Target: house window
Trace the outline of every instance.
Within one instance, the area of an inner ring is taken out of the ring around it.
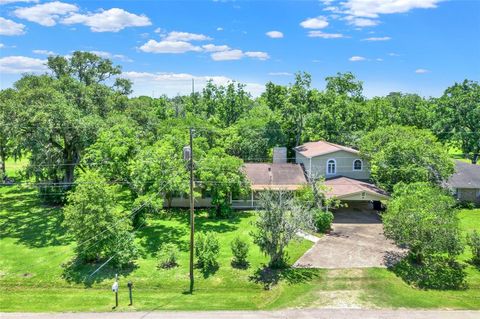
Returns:
[[[362,171],[363,169],[363,164],[362,160],[358,159],[357,159],[353,161],[353,170],[356,171]]]
[[[329,159],[327,162],[327,175],[331,175],[336,174],[336,161],[333,159]]]

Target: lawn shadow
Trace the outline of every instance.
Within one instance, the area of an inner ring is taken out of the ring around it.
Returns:
[[[200,271],[205,279],[206,279],[213,275],[218,271],[219,267],[218,263],[214,264],[216,265],[212,265],[208,267],[201,267],[197,265],[196,266]]]
[[[116,274],[125,277],[139,267],[133,263],[120,267],[108,264],[103,267],[99,270],[95,272],[105,261],[101,261],[92,263],[85,263],[75,258],[70,261],[62,265],[63,270],[62,277],[69,283],[82,284],[89,289],[94,284],[102,282],[108,279],[113,281]]]
[[[168,226],[160,224],[152,224],[142,229],[135,234],[140,239],[139,241],[143,252],[142,257],[146,257],[145,254],[146,252],[152,256],[157,256],[158,251],[163,243],[172,243],[176,245],[180,251],[188,251],[188,241],[185,239],[181,239],[187,234],[187,230],[182,228]]]
[[[38,248],[48,246],[55,246],[68,244],[70,241],[66,235],[66,230],[62,225],[64,217],[62,208],[57,206],[50,206],[46,205],[41,201],[36,192],[32,193],[32,190],[22,189],[19,187],[13,187],[7,191],[2,191],[2,195],[8,195],[1,199],[0,214],[0,238],[10,237],[18,239],[18,243],[22,244],[30,248]],[[10,198],[11,193],[15,195]]]
[[[295,284],[304,283],[310,281],[320,275],[317,269],[300,268],[296,268],[290,267],[278,269],[271,268],[265,265],[257,269],[253,275],[249,277],[250,281],[263,285],[265,290],[270,290],[274,286],[278,284],[281,280],[285,280],[289,284]]]
[[[231,266],[234,268],[244,270],[248,269],[250,267],[250,263],[247,261],[241,262],[235,261],[237,260],[232,260],[231,262]]]

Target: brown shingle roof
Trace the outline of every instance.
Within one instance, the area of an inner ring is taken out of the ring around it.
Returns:
[[[262,190],[266,189],[279,190],[295,190],[300,188],[307,183],[302,167],[298,164],[282,163],[275,164],[269,163],[246,163],[243,168],[245,173],[251,184],[252,190]]]
[[[314,142],[308,142],[293,149],[298,152],[304,156],[309,158],[317,156],[331,153],[339,151],[344,151],[357,154],[360,152],[352,148],[347,147],[340,145],[324,141],[318,141]]]
[[[362,192],[366,192],[372,194],[379,195],[382,197],[389,198],[388,193],[384,191],[372,184],[366,182],[345,177],[339,177],[331,179],[325,181],[325,185],[330,189],[326,192],[328,197],[336,197],[340,198]]]

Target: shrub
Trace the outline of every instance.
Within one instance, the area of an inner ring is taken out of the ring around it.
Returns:
[[[476,205],[474,202],[466,201],[459,201],[458,203],[457,201],[456,207],[463,209],[473,209],[477,206]]]
[[[393,267],[393,271],[406,282],[419,288],[437,289],[441,290],[454,289],[465,289],[467,286],[465,279],[467,274],[464,271],[464,266],[453,259],[445,256],[430,256],[424,259],[422,264],[415,263],[415,258],[411,254]]]
[[[158,256],[159,264],[158,262],[158,267],[161,268],[167,268],[165,269],[172,268],[178,266],[178,262],[177,264],[179,251],[178,246],[172,243],[167,243],[162,245],[159,251]]]
[[[238,237],[236,237],[231,243],[231,247],[232,253],[234,257],[232,263],[232,265],[240,268],[244,268],[249,265],[247,259],[249,250],[249,246],[247,242]]]
[[[319,210],[315,210],[314,217],[315,221],[315,225],[317,232],[321,233],[325,233],[331,229],[331,225],[334,217],[333,214],[329,211],[325,211],[327,212],[317,209]]]
[[[205,271],[217,268],[218,266],[217,258],[218,258],[220,247],[218,237],[214,233],[210,232],[204,233],[200,232],[196,234],[195,243],[195,254],[197,258],[197,266]]]
[[[469,246],[470,246],[472,253],[472,261],[475,265],[480,266],[480,234],[475,230],[468,236],[467,241]]]

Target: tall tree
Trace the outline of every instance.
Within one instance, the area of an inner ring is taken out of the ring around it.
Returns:
[[[360,142],[360,151],[363,157],[369,160],[371,171],[371,177],[377,184],[389,191],[393,190],[394,185],[400,182],[408,183],[419,182],[430,182],[438,184],[447,179],[453,172],[453,163],[444,148],[430,131],[417,129],[412,127],[407,127],[394,125],[389,127],[380,128],[364,136]]]
[[[395,186],[392,200],[390,201],[386,212],[382,217],[385,228],[385,234],[399,245],[407,246],[417,262],[422,263],[425,256],[446,253],[452,256],[458,255],[463,249],[456,210],[453,209],[454,201],[452,197],[439,187],[433,186],[427,183],[419,183],[405,184],[401,183]]]
[[[442,97],[438,100],[436,120],[437,119],[436,131],[439,137],[445,141],[451,141],[459,144],[464,154],[471,159],[472,163],[476,164],[480,155],[480,87],[479,83],[474,81],[465,80],[461,83],[456,83],[445,91]]]
[[[286,248],[291,241],[296,238],[298,230],[314,230],[312,210],[306,209],[297,203],[291,192],[279,191],[267,191],[261,193],[260,205],[262,209],[259,213],[258,219],[255,222],[256,230],[252,234],[255,244],[257,244],[262,252],[269,257],[269,267],[276,268],[284,267],[287,263]]]
[[[16,123],[18,111],[20,110],[16,93],[13,89],[0,90],[0,182],[7,177],[5,164],[7,159],[13,155],[20,153],[20,145],[17,139],[18,131]]]
[[[19,125],[23,141],[29,151],[32,170],[39,179],[61,182],[68,188],[74,180],[74,172],[86,148],[94,142],[98,130],[103,124],[105,118],[115,109],[115,102],[121,93],[101,82],[120,73],[120,67],[112,65],[111,61],[86,52],[74,52],[71,58],[59,57],[50,57],[47,64],[54,75],[27,75],[15,83],[22,109],[19,116],[21,120]]]
[[[226,154],[224,150],[220,148],[213,148],[207,152],[205,156],[199,160],[196,164],[197,175],[200,180],[201,186],[212,198],[212,203],[215,208],[215,212],[218,217],[222,217],[230,211],[230,200],[232,195],[243,194],[248,187],[244,174],[240,171],[243,161],[233,156]]]
[[[75,249],[78,259],[85,262],[100,261],[111,257],[113,263],[122,264],[130,263],[137,256],[137,251],[134,242],[134,236],[131,232],[130,218],[119,210],[115,198],[116,191],[115,186],[109,185],[105,179],[96,171],[86,171],[78,180],[78,186],[68,195],[68,203],[65,209],[65,217],[64,224],[77,243]],[[94,240],[91,236],[95,236]]]

